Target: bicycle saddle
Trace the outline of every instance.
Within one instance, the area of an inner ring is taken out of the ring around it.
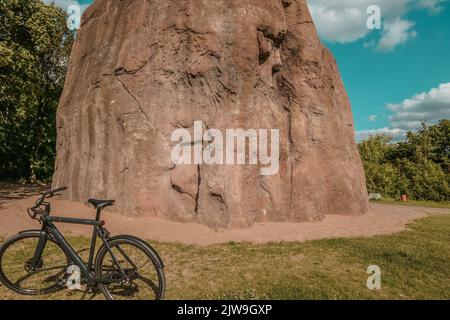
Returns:
[[[93,205],[96,209],[100,208],[101,209],[107,206],[112,205],[116,201],[114,200],[103,200],[93,199],[89,199],[88,202]]]

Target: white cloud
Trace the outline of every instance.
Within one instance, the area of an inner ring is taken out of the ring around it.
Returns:
[[[384,52],[392,51],[396,46],[406,43],[410,39],[416,37],[417,35],[416,31],[410,29],[416,25],[412,22],[404,20],[399,18],[392,22],[385,22],[383,34],[376,48],[378,50]]]
[[[373,122],[377,121],[378,115],[371,115],[368,117],[368,121]]]
[[[388,104],[386,107],[394,113],[389,117],[389,126],[384,128],[371,130],[365,130],[356,132],[356,140],[360,141],[372,135],[379,134],[386,134],[392,137],[395,142],[403,139],[407,131],[418,129],[422,123],[433,124],[437,123],[440,119],[450,119],[450,83],[444,83],[432,89],[428,92],[424,92],[414,95],[412,98],[406,99],[402,102],[397,104]]]
[[[428,9],[429,13],[434,14],[436,14],[442,11],[443,7],[442,4],[448,0],[420,0],[419,2],[419,6],[423,8]]]
[[[417,35],[413,29],[415,22],[406,20],[405,16],[413,9],[426,9],[430,13],[438,13],[443,9],[442,4],[450,0],[339,0],[308,0],[308,4],[319,34],[321,38],[327,41],[343,43],[350,43],[365,38],[372,30],[368,29],[367,24],[368,15],[367,8],[372,5],[380,6],[383,24],[382,25],[385,30],[381,38],[381,42],[376,45],[370,42],[366,42],[365,47],[376,47],[384,51],[388,51],[395,47],[397,44],[404,43]]]
[[[324,39],[330,41],[335,41],[343,43],[352,42],[364,37],[367,33],[367,28],[365,22],[367,18],[365,11],[359,10],[362,8],[338,8],[334,5],[325,5],[324,1],[314,0],[310,0],[310,10],[320,36]]]
[[[343,43],[353,42],[366,36],[371,31],[367,27],[367,20],[369,16],[366,11],[368,7],[375,4],[380,7],[383,20],[392,21],[406,13],[408,9],[408,4],[416,0],[379,0],[375,3],[374,0],[342,0],[338,1],[332,0],[308,0],[309,7],[317,28],[319,35],[325,40]]]
[[[395,113],[388,118],[392,127],[400,128],[406,130],[414,129],[420,126],[422,122],[429,123],[435,123],[439,120],[445,118],[450,119],[450,83],[443,83],[439,87],[431,89],[429,92],[424,92],[416,95],[409,99],[404,100],[402,103],[396,104],[388,104],[388,108]]]
[[[404,139],[407,131],[401,129],[395,128],[391,128],[385,127],[385,128],[366,130],[358,131],[355,133],[355,137],[356,141],[360,142],[370,137],[371,136],[383,134],[384,135],[390,136],[394,142],[400,141]]]

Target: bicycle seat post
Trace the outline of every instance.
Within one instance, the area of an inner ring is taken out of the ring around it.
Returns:
[[[100,219],[100,218],[102,207],[97,207],[96,212],[96,221],[99,221]]]

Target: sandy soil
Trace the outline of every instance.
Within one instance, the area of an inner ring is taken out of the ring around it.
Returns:
[[[229,230],[214,230],[198,224],[185,224],[149,217],[139,217],[134,219],[104,210],[102,219],[106,221],[106,226],[112,234],[132,234],[146,239],[173,242],[178,242],[186,244],[207,245],[232,241],[260,243],[276,241],[302,241],[327,238],[365,236],[394,233],[403,230],[409,222],[429,214],[450,213],[450,209],[439,209],[379,204],[371,204],[369,213],[363,216],[338,216],[328,215],[324,221],[313,223],[259,223],[250,228]],[[30,207],[36,198],[25,195],[24,199],[9,199],[0,204],[0,234],[9,235],[25,229],[39,228],[39,223],[28,216],[25,209]],[[92,207],[78,203],[52,199],[52,215],[85,218],[94,218],[95,212]],[[73,225],[59,224],[62,231],[77,235],[90,235],[92,230],[88,227]]]

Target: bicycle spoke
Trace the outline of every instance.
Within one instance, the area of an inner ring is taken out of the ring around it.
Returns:
[[[115,299],[156,299],[161,296],[161,280],[155,265],[144,248],[140,247],[139,243],[135,243],[131,241],[122,241],[124,242],[111,245],[111,249],[112,253],[120,263],[122,270],[126,273],[126,278],[122,277],[118,267],[114,262],[110,252],[105,253],[101,270],[103,278],[117,279],[118,283],[108,284],[101,284],[102,291],[107,292],[108,296]]]
[[[18,236],[17,240],[10,243],[3,253],[0,267],[3,275],[16,292],[38,295],[56,287],[58,280],[64,276],[68,261],[64,251],[53,242],[48,239],[37,265],[33,269],[31,264],[33,259],[39,238],[39,233],[30,235]]]
[[[118,244],[117,248],[124,258],[135,268],[136,268],[136,267],[133,262],[132,262],[128,256],[122,249]]]

